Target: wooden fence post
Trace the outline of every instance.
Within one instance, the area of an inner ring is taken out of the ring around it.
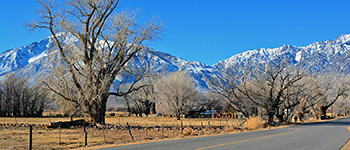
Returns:
[[[210,130],[210,119],[208,117],[208,127]]]
[[[164,138],[164,123],[162,123],[162,138]]]
[[[183,135],[183,122],[181,120],[181,135]]]
[[[30,130],[29,135],[29,150],[32,150],[32,125],[29,125],[29,132]]]
[[[86,126],[84,126],[84,130],[85,140],[85,146],[87,146],[87,135]]]
[[[107,143],[106,139],[105,130],[105,125],[102,125],[103,135],[105,143]]]
[[[134,140],[134,139],[131,132],[130,127],[128,123],[129,122],[126,122],[129,132],[131,139]]]
[[[204,131],[203,126],[203,122],[201,122],[201,134],[203,135],[204,134],[203,129]]]
[[[146,138],[148,138],[148,126],[146,122],[146,132],[145,130],[146,134]]]
[[[61,139],[61,125],[59,125],[59,144],[62,144]]]
[[[172,127],[173,131],[173,138],[175,135],[175,130],[174,121],[173,123],[173,129]]]

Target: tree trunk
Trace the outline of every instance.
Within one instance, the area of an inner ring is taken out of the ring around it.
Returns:
[[[49,128],[70,128],[72,126],[80,126],[87,125],[87,121],[86,123],[84,119],[78,119],[80,120],[73,121],[57,122],[52,122],[46,127]]]
[[[128,115],[129,116],[131,116],[131,112],[132,114],[131,110],[132,112],[130,105],[130,104],[126,96],[124,96],[126,107],[127,105]]]
[[[326,116],[326,112],[329,107],[325,106],[320,106],[321,115],[321,119],[326,119],[327,115]]]
[[[297,114],[297,115],[299,119],[299,121],[302,121],[303,123],[304,119],[304,113],[300,112],[298,113]]]
[[[311,110],[314,115],[314,119],[318,120],[319,118],[318,111],[314,105],[313,107],[312,105]]]
[[[70,120],[73,121],[73,114],[70,113],[69,116]]]
[[[176,116],[177,120],[180,120],[180,113],[176,113]]]
[[[101,124],[105,124],[105,111],[103,111],[102,107],[98,112],[91,114],[93,113],[89,113],[90,118],[91,120],[91,124],[97,125],[98,124],[103,125]]]
[[[139,111],[138,113],[138,117],[142,117],[142,111]]]
[[[92,108],[96,108],[94,110],[90,111],[89,112],[89,113],[91,124],[97,125],[98,124],[105,124],[105,117],[106,109],[106,105],[108,98],[108,94],[102,94],[101,98],[102,99],[98,101],[101,103],[97,104],[100,106],[92,106]]]
[[[275,113],[273,112],[268,112],[268,123],[271,125],[273,125],[274,121],[274,117]]]
[[[278,117],[279,123],[281,123],[285,121],[283,114],[276,114],[277,119]]]
[[[152,102],[151,107],[150,113],[151,112],[154,114],[156,114],[156,109],[155,102]]]
[[[142,112],[145,113],[146,116],[150,114],[152,105],[152,103],[148,101],[146,102],[145,102],[144,106],[145,104],[145,110]]]

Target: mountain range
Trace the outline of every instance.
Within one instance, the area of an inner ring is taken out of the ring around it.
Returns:
[[[207,80],[215,77],[221,74],[223,70],[228,69],[232,67],[239,71],[242,71],[252,65],[256,66],[266,63],[279,57],[291,59],[291,63],[298,64],[305,70],[311,70],[316,72],[325,71],[339,71],[349,73],[350,71],[350,34],[344,34],[335,39],[319,42],[312,43],[306,46],[302,47],[287,45],[275,48],[261,48],[244,52],[233,56],[210,66],[200,62],[192,61],[188,61],[178,57],[159,51],[148,48],[146,48],[145,53],[140,57],[135,58],[131,63],[138,64],[144,63],[146,62],[151,64],[151,69],[156,70],[161,70],[167,72],[172,72],[180,70],[184,70],[193,77],[194,81],[198,88],[205,89],[208,87]],[[30,81],[35,82],[36,80],[45,76],[53,65],[51,62],[55,59],[55,55],[58,51],[56,48],[52,37],[50,36],[38,42],[35,42],[25,46],[8,50],[0,54],[0,80],[4,79],[4,75],[11,73],[28,77]],[[68,41],[65,42],[73,42],[74,40]]]

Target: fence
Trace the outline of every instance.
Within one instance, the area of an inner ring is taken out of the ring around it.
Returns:
[[[155,121],[148,122],[143,121],[139,122],[135,120],[129,120],[129,122],[117,122],[113,124],[108,124],[104,126],[96,127],[78,127],[67,129],[47,129],[44,124],[35,124],[31,125],[25,124],[0,124],[0,145],[0,149],[31,149],[30,144],[33,149],[65,149],[81,147],[86,145],[89,146],[105,144],[115,144],[128,143],[138,141],[154,140],[168,138],[183,137],[188,135],[193,136],[214,134],[218,134],[235,130],[240,130],[243,120],[237,119],[212,119],[208,120],[202,119],[189,119],[184,121],[172,120],[174,121],[154,122]],[[129,129],[127,125],[127,124],[129,124]]]

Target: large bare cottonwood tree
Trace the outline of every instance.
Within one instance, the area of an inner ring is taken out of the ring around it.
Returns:
[[[223,71],[223,75],[218,77],[217,79],[211,80],[210,85],[211,90],[225,97],[228,101],[229,106],[236,111],[243,113],[247,117],[253,115],[257,115],[257,108],[262,108],[269,117],[269,123],[272,124],[274,116],[278,117],[280,121],[284,121],[282,115],[284,110],[281,110],[281,106],[287,98],[286,95],[288,90],[300,80],[304,76],[298,67],[290,65],[289,59],[284,59],[280,57],[263,65],[251,68],[247,68],[245,72],[241,73],[235,68],[229,68]]]
[[[91,123],[96,124],[103,124],[104,122],[107,100],[110,94],[110,88],[117,75],[123,71],[123,68],[136,53],[142,50],[142,43],[157,38],[161,30],[161,25],[159,25],[155,19],[144,25],[136,25],[136,13],[117,12],[119,0],[68,0],[64,1],[60,4],[50,1],[39,0],[42,8],[39,13],[40,20],[31,24],[31,27],[48,29],[52,35],[60,54],[61,61],[66,68],[67,79],[73,83],[73,89],[78,94],[73,98],[57,89],[55,84],[46,83],[49,89],[66,100],[77,104],[84,111],[89,115]]]
[[[343,99],[347,97],[350,89],[349,88],[349,77],[340,73],[327,73],[325,74],[320,74],[316,76],[317,84],[316,86],[320,93],[318,94],[320,95],[318,100],[319,102],[316,109],[317,113],[314,115],[321,115],[322,118],[326,118],[326,114],[327,110],[328,109],[336,103],[339,99]]]
[[[300,80],[301,80],[304,75],[300,70],[301,69],[297,66],[290,65],[289,59],[284,59],[280,57],[260,67],[253,73],[252,79],[244,80],[241,87],[239,89],[240,93],[241,93],[252,102],[257,105],[262,107],[266,112],[269,118],[268,121],[272,125],[274,116],[276,116],[279,120],[281,122],[285,121],[283,117],[284,110],[281,109],[281,105],[284,103],[287,98],[286,96],[288,92],[287,91]]]
[[[185,111],[189,109],[194,103],[195,98],[197,98],[197,91],[194,86],[193,81],[190,76],[189,76],[183,71],[177,71],[179,72],[174,72],[162,77],[156,84],[155,87],[156,95],[158,99],[157,104],[157,112],[160,112],[166,114],[174,114],[179,120],[181,114],[185,113]]]
[[[231,67],[233,68],[228,68],[224,70],[222,70],[222,75],[215,77],[217,78],[210,79],[208,80],[210,90],[220,95],[225,98],[228,107],[236,112],[241,112],[244,116],[249,117],[252,115],[252,111],[255,107],[255,104],[253,103],[242,94],[239,90],[239,88],[241,84],[244,80],[245,75],[239,74],[239,72],[237,68]]]

